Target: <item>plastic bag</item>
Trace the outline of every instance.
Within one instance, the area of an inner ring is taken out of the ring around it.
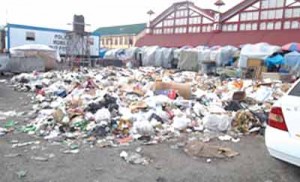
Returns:
[[[226,131],[230,128],[232,120],[229,116],[225,115],[215,115],[209,114],[203,118],[203,123],[205,128],[214,131]]]

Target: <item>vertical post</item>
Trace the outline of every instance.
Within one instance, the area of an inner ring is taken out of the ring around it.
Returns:
[[[5,16],[5,23],[7,26],[8,22],[8,9],[6,9],[5,12],[6,13]]]

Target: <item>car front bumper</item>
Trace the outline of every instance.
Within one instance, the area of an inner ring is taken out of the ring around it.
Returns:
[[[267,127],[265,131],[265,142],[269,152],[271,156],[295,165],[300,167],[300,139],[291,138],[290,134],[288,132],[282,131],[272,127],[268,126]]]

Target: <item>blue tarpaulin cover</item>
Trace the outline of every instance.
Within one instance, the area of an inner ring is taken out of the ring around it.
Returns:
[[[265,60],[265,64],[268,68],[272,68],[276,67],[280,65],[283,65],[284,63],[284,59],[282,55],[278,54],[277,55],[270,57],[269,57]]]

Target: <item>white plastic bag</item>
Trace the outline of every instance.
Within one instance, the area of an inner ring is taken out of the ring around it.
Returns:
[[[228,116],[227,115],[223,115],[209,114],[203,118],[203,123],[205,128],[214,131],[222,131],[220,132],[227,131],[230,127],[232,119]]]
[[[110,123],[111,117],[111,115],[108,109],[103,108],[99,110],[98,110],[95,115],[95,120],[97,123],[106,122]]]
[[[188,118],[184,116],[176,116],[175,118],[174,116],[172,127],[173,125],[174,129],[179,130],[183,130],[187,128],[191,122],[192,121]]]

